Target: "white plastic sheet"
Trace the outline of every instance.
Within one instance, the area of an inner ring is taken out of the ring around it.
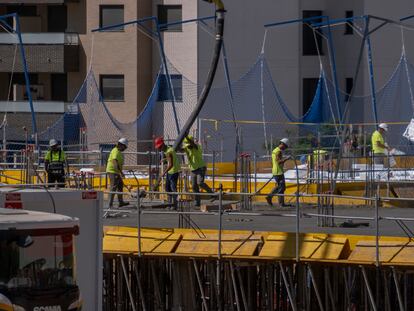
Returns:
[[[411,141],[412,142],[414,142],[414,119],[411,119],[411,120],[404,133],[403,132],[403,137],[404,137]]]

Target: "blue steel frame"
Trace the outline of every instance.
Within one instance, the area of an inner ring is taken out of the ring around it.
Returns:
[[[148,17],[123,23],[105,26],[103,27],[92,29],[92,32],[99,32],[112,29],[129,25],[137,25],[141,27],[145,30],[152,35],[157,37],[162,61],[166,76],[172,104],[175,123],[178,134],[180,131],[180,126],[176,110],[175,103],[175,99],[173,91],[172,81],[171,81],[167,63],[163,42],[161,34],[161,28],[165,28],[170,26],[188,23],[213,19],[217,18],[215,16],[211,16],[195,19],[180,21],[171,23],[159,24],[158,18],[154,16]],[[156,26],[156,30],[155,34],[151,29],[142,24],[149,21],[154,21]]]
[[[326,20],[328,23],[328,29],[327,36],[328,36],[327,40],[329,52],[331,56],[331,60],[332,74],[334,80],[335,90],[335,103],[337,108],[338,116],[339,123],[342,119],[342,112],[340,108],[339,97],[339,87],[337,75],[337,69],[336,64],[335,51],[332,38],[329,16],[321,15],[322,16],[309,17],[311,18],[296,19],[285,21],[266,24],[263,27],[267,28],[286,25],[298,23],[309,23],[312,28],[314,24],[312,22],[316,20]]]
[[[365,22],[364,40],[366,41],[367,47],[368,60],[369,68],[370,82],[372,101],[372,106],[375,122],[378,123],[377,108],[377,103],[375,91],[375,84],[372,57],[372,47],[370,39],[370,35],[381,28],[387,24],[394,24],[403,26],[412,29],[414,29],[413,25],[408,25],[401,22],[414,18],[414,15],[407,16],[402,18],[398,21],[371,15],[364,15],[362,16],[357,16],[348,18],[331,20],[331,21],[324,22],[313,24],[314,27],[329,26],[334,26],[338,24],[359,19],[363,19]],[[383,22],[369,31],[369,25],[371,18]]]
[[[25,85],[30,107],[32,120],[32,127],[33,135],[35,140],[36,148],[38,144],[37,133],[37,126],[34,109],[33,102],[30,89],[30,84],[29,73],[26,59],[20,27],[20,22],[19,17],[17,13],[11,13],[13,14],[1,15],[0,18],[0,22],[7,27],[9,31],[16,33],[18,38],[20,52],[22,59],[23,68],[25,80]],[[16,22],[16,28],[15,30],[7,23],[7,18],[14,18]]]

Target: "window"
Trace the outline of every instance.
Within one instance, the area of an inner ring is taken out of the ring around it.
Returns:
[[[345,93],[346,91],[345,98],[345,102],[348,102],[350,94],[351,94],[353,87],[353,78],[346,78],[345,83]]]
[[[47,7],[48,9],[48,32],[65,32],[67,27],[67,7],[64,5],[51,5]]]
[[[25,16],[37,16],[37,10],[36,6],[26,5],[11,5],[7,6],[7,13],[9,14],[13,13],[17,13],[20,17]]]
[[[107,26],[120,24],[124,23],[124,6],[122,5],[101,5],[100,8],[100,27],[104,27]],[[122,31],[124,28],[124,26],[119,26],[119,27],[107,30],[105,31]]]
[[[54,101],[67,101],[67,74],[63,74],[55,73],[51,75],[51,99]]]
[[[108,101],[124,101],[124,75],[100,75],[100,89],[102,94],[103,100]]]
[[[346,24],[345,25],[345,35],[352,35],[353,33],[353,22],[351,19],[349,22],[348,20]],[[353,11],[346,11],[345,17],[348,18],[352,18],[354,16]]]
[[[183,20],[182,19],[182,6],[180,5],[158,5],[158,18],[159,24],[166,24],[175,22]],[[178,32],[182,31],[182,24],[176,24],[178,25],[174,25],[166,27],[161,27],[160,30],[163,31],[173,31]]]
[[[319,80],[319,78],[304,78],[303,81],[303,89],[302,87],[303,99],[302,105],[303,109],[303,114],[305,114],[309,109],[312,103],[317,87]]]
[[[169,85],[165,75],[160,76],[159,88],[158,101],[171,101],[172,99],[172,95],[169,89]],[[175,101],[182,101],[182,75],[172,74],[171,76],[170,74],[172,86],[174,91],[174,95]]]
[[[313,55],[318,55],[318,48],[320,54],[323,55],[323,51],[322,38],[319,34],[318,31],[314,31],[310,26],[303,22],[302,31],[302,42],[303,54],[304,56]],[[323,12],[318,10],[319,11],[303,11],[303,18],[309,18],[323,15]],[[315,23],[322,22],[322,19],[316,19],[311,22]],[[315,35],[317,44],[316,46],[315,42]]]

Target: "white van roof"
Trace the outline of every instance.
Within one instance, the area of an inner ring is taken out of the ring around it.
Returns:
[[[79,226],[79,219],[57,214],[25,210],[0,208],[0,230],[8,230],[12,229],[23,230],[43,229],[60,228],[69,228]]]

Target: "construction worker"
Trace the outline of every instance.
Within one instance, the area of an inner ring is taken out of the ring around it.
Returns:
[[[167,146],[164,141],[163,137],[159,137],[155,139],[155,148],[160,151],[164,152],[164,159],[160,162],[165,163],[163,162],[167,161],[167,167],[160,178],[162,178],[166,175],[167,176],[166,181],[166,192],[177,192],[177,186],[180,170],[181,172],[181,166],[179,160],[175,151],[171,146]],[[178,194],[172,194],[167,196],[170,203],[172,203],[172,208],[173,210],[177,209],[177,202]]]
[[[189,135],[184,140],[183,149],[187,155],[189,167],[191,171],[192,187],[194,193],[199,193],[201,188],[209,193],[213,193],[212,189],[205,183],[206,165],[203,159],[202,150],[201,145],[194,142],[194,138]],[[201,199],[199,195],[195,195],[195,202],[196,200],[195,206],[199,207]]]
[[[65,187],[65,167],[67,172],[69,172],[68,165],[65,153],[60,147],[56,139],[51,139],[49,142],[50,149],[47,152],[45,156],[45,170],[48,174],[48,178],[47,183],[50,184],[57,183],[57,187]]]
[[[324,167],[324,164],[328,155],[328,152],[322,148],[321,147],[319,141],[315,138],[314,138],[311,143],[313,149],[313,153],[308,155],[307,158],[308,165],[308,169],[313,169],[315,170],[320,169]]]
[[[279,146],[274,149],[272,153],[272,171],[273,177],[276,181],[276,185],[269,194],[266,198],[267,203],[272,207],[272,197],[276,194],[283,195],[286,189],[284,173],[283,167],[285,162],[292,157],[283,157],[283,152],[289,147],[289,142],[288,138],[282,138],[280,142]],[[284,203],[284,196],[278,196],[279,206],[283,207],[292,206]]]
[[[108,159],[106,168],[106,172],[109,177],[110,183],[110,188],[111,192],[119,192],[118,195],[119,208],[130,204],[128,202],[124,202],[122,193],[124,184],[123,183],[123,178],[125,177],[122,170],[123,169],[124,159],[122,152],[126,150],[128,146],[128,140],[125,138],[120,138],[115,147],[111,151]],[[110,195],[109,208],[112,208],[115,194],[111,193]]]
[[[388,130],[388,126],[386,123],[382,123],[378,125],[378,130],[374,131],[371,138],[372,152],[374,159],[374,163],[376,164],[380,164],[384,165],[385,163],[384,159],[385,159],[386,154],[385,150],[386,150],[390,151],[391,149],[385,142],[384,136],[385,134]]]

